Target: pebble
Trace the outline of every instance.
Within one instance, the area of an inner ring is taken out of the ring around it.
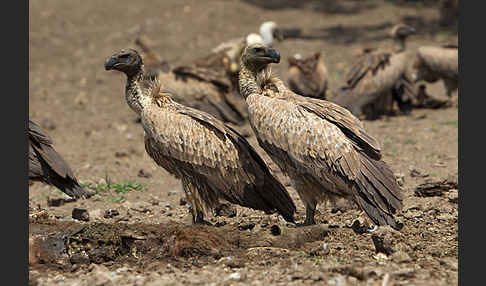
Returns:
[[[72,211],[72,218],[78,220],[85,221],[89,221],[89,214],[87,210],[86,209],[74,208]]]
[[[277,225],[272,225],[270,229],[271,233],[271,234],[276,236],[281,234],[281,230],[279,226]]]

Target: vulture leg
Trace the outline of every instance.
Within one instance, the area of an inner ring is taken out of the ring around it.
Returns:
[[[204,203],[200,197],[198,188],[188,180],[182,177],[182,186],[185,193],[187,201],[191,204],[192,220],[193,224],[198,224],[213,225],[209,222],[204,220]]]
[[[306,182],[305,178],[302,178],[293,180],[293,185],[299,196],[306,208],[306,216],[305,221],[301,224],[297,225],[302,226],[315,225],[316,223],[314,218],[315,216],[315,212],[318,201],[316,199],[316,194],[315,196],[316,190],[312,186]]]
[[[456,83],[452,80],[448,79],[444,79],[443,81],[447,92],[447,96],[450,98],[452,97],[452,92],[457,88]]]
[[[316,224],[314,217],[315,215],[316,206],[308,206],[310,205],[306,206],[306,216],[305,220],[303,224],[303,226],[314,225]]]
[[[195,215],[193,215],[193,224],[199,224],[208,225],[212,225],[211,223],[205,220],[204,219],[204,213],[202,211],[196,210],[195,213]]]

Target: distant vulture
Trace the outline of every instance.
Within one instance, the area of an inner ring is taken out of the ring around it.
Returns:
[[[330,100],[350,110],[356,116],[363,116],[367,119],[375,119],[382,115],[391,112],[393,101],[396,101],[401,111],[407,113],[410,111],[415,95],[415,88],[413,79],[409,68],[410,56],[406,51],[406,38],[415,32],[415,28],[402,24],[398,24],[393,27],[391,31],[391,36],[393,40],[393,46],[375,49],[370,50],[362,55],[351,67],[346,77],[346,83],[341,89],[337,96]]]
[[[401,226],[394,220],[394,213],[402,208],[401,190],[391,169],[381,158],[379,143],[364,130],[362,123],[346,109],[328,101],[300,96],[289,90],[280,79],[272,76],[269,67],[269,63],[279,63],[280,55],[278,51],[260,44],[247,46],[242,56],[242,66],[240,72],[240,92],[246,99],[248,106],[250,123],[257,137],[259,144],[290,179],[306,208],[306,218],[304,224],[315,224],[314,216],[317,204],[325,200],[334,200],[340,197],[351,199],[378,225],[388,225],[399,230]]]
[[[328,87],[328,74],[321,52],[317,52],[310,56],[303,59],[300,53],[288,58],[289,67],[288,74],[289,74],[288,81],[289,88],[294,92],[300,95],[310,97],[322,99],[326,99],[326,91]]]
[[[429,83],[433,83],[437,81],[442,80],[446,89],[446,93],[450,98],[453,92],[457,90],[459,85],[458,56],[458,43],[456,38],[455,40],[437,47],[433,46],[425,46],[419,47],[412,65],[413,77],[416,82],[423,80]]]
[[[121,71],[127,75],[126,100],[130,108],[141,116],[141,122],[145,132],[145,150],[157,164],[182,181],[182,187],[192,207],[193,223],[207,223],[204,219],[205,212],[219,204],[219,199],[250,208],[264,211],[270,213],[276,210],[286,221],[294,222],[295,205],[284,187],[272,174],[263,160],[245,139],[236,131],[211,115],[199,110],[182,105],[172,100],[171,96],[160,86],[165,84],[163,77],[156,81],[148,88],[143,88],[142,81],[144,70],[143,61],[136,50],[127,49],[113,55],[105,60],[105,69]]]

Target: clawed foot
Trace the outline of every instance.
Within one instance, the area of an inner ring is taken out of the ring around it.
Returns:
[[[205,220],[204,221],[204,216],[202,212],[197,212],[195,216],[193,218],[193,224],[198,225],[206,225],[211,226],[213,225],[209,222]]]

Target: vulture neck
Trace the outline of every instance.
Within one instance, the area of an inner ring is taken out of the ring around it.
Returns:
[[[398,38],[394,39],[394,52],[397,53],[405,51],[406,47],[406,39],[402,38]]]
[[[259,70],[252,68],[248,68],[242,61],[241,68],[239,74],[239,78],[240,94],[242,94],[245,99],[250,95],[254,93],[261,93],[261,83],[264,83],[268,78],[270,74],[270,70],[269,66],[266,67],[258,71]],[[261,80],[264,76],[266,79]]]
[[[144,69],[142,65],[139,70],[133,74],[127,75],[126,92],[126,99],[127,103],[133,111],[135,111],[138,115],[142,112],[144,108],[150,104],[151,100],[149,96],[144,93],[141,86],[141,82],[143,77]]]

